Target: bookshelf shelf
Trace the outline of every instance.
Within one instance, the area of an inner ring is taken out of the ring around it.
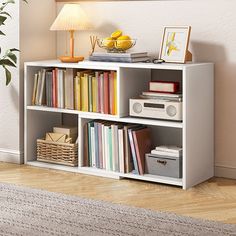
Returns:
[[[86,112],[79,111],[75,110],[65,109],[54,108],[43,106],[27,106],[27,110],[38,111],[52,112],[70,114],[74,114],[78,115],[82,118],[96,119],[100,119],[114,121],[128,123],[140,124],[158,126],[166,127],[181,128],[183,127],[183,123],[181,122],[168,121],[152,119],[146,119],[130,117],[124,117],[120,118],[116,116],[98,113]]]
[[[25,164],[39,167],[79,173],[89,175],[119,179],[126,178],[180,186],[184,189],[189,188],[210,178],[213,176],[214,154],[214,64],[210,63],[168,64],[136,63],[94,62],[86,61],[75,64],[68,63],[61,63],[58,61],[25,62]],[[121,173],[90,167],[83,166],[84,148],[84,134],[83,130],[86,123],[96,119],[117,122],[136,124],[142,124],[151,128],[154,142],[161,145],[174,143],[183,147],[182,168],[183,172],[182,179],[147,174],[139,175],[128,173]],[[101,113],[85,112],[74,110],[32,105],[32,93],[35,73],[42,68],[61,68],[88,69],[95,70],[112,70],[117,72],[117,115],[110,115]],[[137,97],[141,92],[146,90],[149,81],[161,79],[165,81],[176,79],[180,81],[183,97],[183,121],[181,122],[131,117],[129,115],[129,98]],[[39,162],[36,158],[36,140],[43,137],[47,131],[51,130],[54,126],[63,124],[69,118],[77,121],[78,126],[79,140],[79,167],[69,167],[61,165]]]

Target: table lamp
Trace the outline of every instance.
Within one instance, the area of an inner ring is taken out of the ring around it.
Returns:
[[[70,3],[72,4],[65,4],[58,15],[51,27],[50,30],[65,31],[69,31],[70,33],[70,56],[62,56],[58,58],[63,62],[72,63],[76,63],[84,60],[84,57],[80,56],[74,56],[74,31],[77,30],[83,30],[90,29],[91,27],[86,14],[82,9],[80,5],[75,3]]]

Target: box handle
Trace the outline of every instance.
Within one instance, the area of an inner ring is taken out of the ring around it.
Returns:
[[[167,161],[157,160],[157,163],[159,163],[163,165],[166,165],[167,163]]]

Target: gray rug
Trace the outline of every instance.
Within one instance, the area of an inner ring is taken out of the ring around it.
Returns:
[[[0,235],[22,235],[26,236],[47,235],[63,235],[67,236],[84,235],[104,236],[107,235],[125,235],[129,236],[134,235],[156,235],[160,236],[165,235],[192,235],[210,236],[217,235],[236,235],[236,226],[213,222],[193,219],[191,218],[178,216],[173,214],[157,212],[138,208],[134,208],[116,204],[86,199],[38,190],[5,184],[0,184]]]

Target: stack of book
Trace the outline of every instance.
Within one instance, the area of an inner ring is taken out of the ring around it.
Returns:
[[[87,112],[93,112],[116,115],[117,113],[117,77],[115,71],[101,71],[83,70],[77,71],[73,69],[60,69],[57,68],[53,69],[42,69],[34,76],[34,84],[32,98],[32,105],[46,105],[50,107],[79,110]]]
[[[153,151],[152,149],[151,154],[161,156],[172,157],[176,157],[178,158],[182,156],[182,148],[177,146],[157,146]]]
[[[94,61],[99,61],[116,62],[126,62],[130,63],[139,62],[145,62],[149,60],[149,58],[147,52],[133,53],[110,53],[94,52],[89,58],[89,60]]]
[[[145,168],[145,154],[150,153],[152,144],[151,141],[151,133],[150,129],[141,125],[118,123],[107,121],[102,121],[96,120],[88,123],[85,132],[85,136],[87,136],[84,148],[86,154],[84,161],[84,166],[94,167],[123,173],[127,173],[132,172],[136,174],[144,174]]]
[[[180,92],[180,86],[179,82],[174,82],[155,81],[151,81],[149,84],[149,91],[141,92],[143,93],[139,96],[142,98],[147,99],[169,100],[174,101],[182,101],[182,95]]]

